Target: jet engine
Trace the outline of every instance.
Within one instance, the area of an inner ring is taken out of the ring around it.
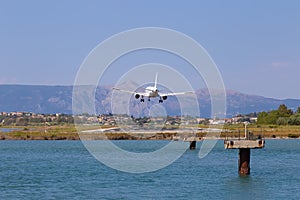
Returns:
[[[135,94],[135,98],[138,99],[139,99],[140,95],[139,94]]]
[[[162,96],[163,101],[164,100],[167,100],[167,96]]]

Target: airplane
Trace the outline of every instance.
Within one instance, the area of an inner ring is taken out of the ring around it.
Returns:
[[[140,99],[140,102],[144,102],[144,97],[148,98],[148,101],[150,101],[150,98],[155,98],[159,97],[159,103],[163,103],[164,100],[167,100],[168,96],[172,96],[188,94],[193,93],[195,93],[191,91],[187,92],[168,93],[160,93],[160,92],[157,87],[158,73],[156,73],[155,79],[154,86],[149,86],[145,88],[145,92],[144,93],[138,92],[134,92],[121,89],[113,87],[114,90],[117,90],[123,92],[134,94],[134,96],[136,99]]]

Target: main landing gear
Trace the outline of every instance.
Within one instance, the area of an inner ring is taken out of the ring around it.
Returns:
[[[144,102],[144,96],[141,96],[140,102]]]
[[[145,100],[143,96],[141,96],[140,102],[145,102]],[[161,97],[158,102],[161,103],[163,103],[163,99]],[[150,98],[148,98],[148,102],[150,102]]]

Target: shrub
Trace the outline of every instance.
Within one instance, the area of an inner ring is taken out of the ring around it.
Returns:
[[[288,137],[291,138],[299,138],[299,134],[288,134]]]

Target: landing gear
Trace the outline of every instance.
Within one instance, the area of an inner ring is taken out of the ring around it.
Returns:
[[[149,103],[150,102],[150,98],[148,98]]]
[[[161,99],[159,99],[159,103],[163,103],[163,100]]]
[[[144,102],[144,96],[141,96],[140,102]]]

